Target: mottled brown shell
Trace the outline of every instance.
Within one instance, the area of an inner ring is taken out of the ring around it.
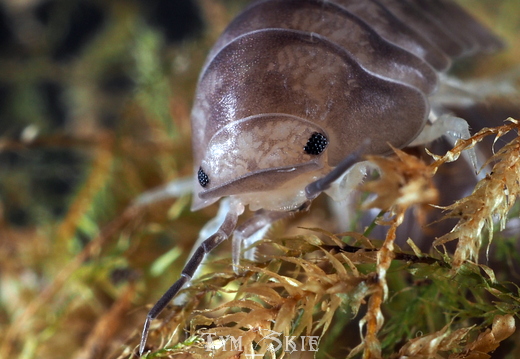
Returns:
[[[491,52],[502,46],[501,42],[456,4],[446,0],[336,0],[330,1],[308,0],[266,0],[254,2],[231,23],[212,50],[200,77],[192,115],[192,129],[196,179],[193,209],[201,208],[224,196],[277,190],[301,177],[304,182],[314,174],[321,176],[358,148],[366,138],[371,139],[369,153],[384,154],[389,152],[389,143],[398,148],[406,146],[421,132],[429,114],[428,98],[437,88],[438,74],[449,67],[453,59],[482,52]]]

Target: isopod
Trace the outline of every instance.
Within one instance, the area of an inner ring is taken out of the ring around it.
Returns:
[[[440,136],[446,131],[434,121],[444,114],[442,104],[432,98],[451,63],[458,58],[496,51],[503,46],[502,42],[455,3],[448,0],[260,0],[252,3],[227,28],[211,51],[201,73],[192,112],[192,138],[194,159],[193,210],[200,209],[229,196],[229,209],[221,226],[196,249],[178,279],[148,313],[141,338],[140,355],[144,351],[150,323],[185,284],[189,282],[206,254],[233,234],[233,261],[238,262],[242,239],[266,227],[289,212],[307,208],[311,201],[341,176],[358,160],[360,152],[384,155],[391,151],[389,144],[397,148],[405,147],[418,138],[423,141]],[[238,229],[236,224],[246,205],[258,213]],[[454,130],[462,136],[468,131],[454,119]],[[340,190],[349,191],[348,185]]]

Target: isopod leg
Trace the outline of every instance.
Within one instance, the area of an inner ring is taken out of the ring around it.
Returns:
[[[445,136],[452,146],[455,146],[456,142],[461,139],[467,139],[471,137],[469,130],[469,126],[466,120],[448,114],[441,117],[444,121],[450,123],[449,129],[446,130]],[[462,152],[462,156],[471,164],[477,173],[480,167],[478,163],[477,156],[474,146]],[[484,177],[480,177],[480,179]]]
[[[431,142],[443,136],[449,141],[453,147],[458,139],[467,139],[472,136],[469,131],[469,125],[464,119],[456,117],[450,114],[444,114],[434,120],[433,123],[428,124],[414,141],[409,146],[414,146],[424,144]],[[472,164],[476,171],[479,169],[476,152],[474,148],[470,148],[462,153],[462,154],[468,162]]]
[[[233,266],[235,273],[238,273],[238,267],[240,260],[241,251],[243,243],[250,245],[262,238],[265,233],[273,223],[290,215],[290,212],[284,212],[259,210],[256,214],[241,225],[234,231],[232,241],[232,250]]]
[[[192,193],[193,181],[192,177],[183,178],[169,182],[166,186],[161,187],[150,190],[143,193],[138,197],[134,201],[134,205],[141,206],[153,204],[165,200],[174,198],[178,198],[184,195]]]
[[[216,233],[205,240],[195,251],[187,263],[182,271],[181,276],[167,291],[152,308],[149,312],[146,319],[143,330],[139,347],[139,355],[143,354],[145,348],[151,321],[157,317],[184,285],[190,282],[195,272],[200,265],[206,254],[210,252],[230,236],[236,226],[238,216],[242,213],[244,209],[243,205],[236,201],[232,201],[229,211],[224,221]]]

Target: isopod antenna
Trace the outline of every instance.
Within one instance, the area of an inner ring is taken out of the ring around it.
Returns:
[[[232,200],[230,204],[230,209],[226,216],[224,221],[215,234],[212,235],[201,243],[183,269],[180,277],[166,292],[151,309],[148,314],[143,329],[139,349],[139,354],[141,357],[145,349],[151,322],[155,319],[175,296],[183,286],[189,283],[203,260],[206,254],[210,252],[231,235],[236,226],[238,218],[244,211],[244,206],[237,201]]]
[[[346,157],[333,169],[327,174],[323,177],[311,183],[305,187],[305,193],[308,200],[311,201],[317,197],[321,193],[329,188],[331,184],[343,175],[347,171],[356,163],[361,161],[363,156],[366,152],[371,142],[370,139],[366,138],[361,145],[357,150]]]

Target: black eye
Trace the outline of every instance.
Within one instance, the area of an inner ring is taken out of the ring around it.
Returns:
[[[312,155],[318,155],[323,152],[323,151],[326,147],[328,145],[328,141],[326,137],[320,133],[315,132],[311,136],[308,141],[304,149],[305,152]]]
[[[199,168],[198,173],[198,178],[199,184],[203,187],[205,187],[209,182],[209,178],[207,174],[201,169],[203,168]]]

